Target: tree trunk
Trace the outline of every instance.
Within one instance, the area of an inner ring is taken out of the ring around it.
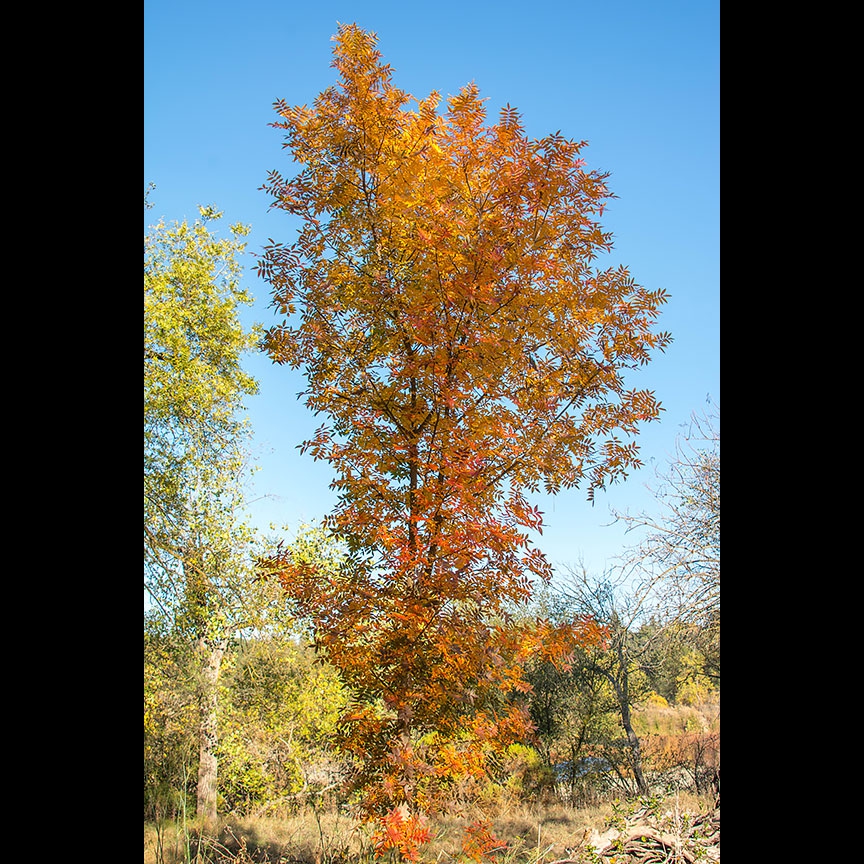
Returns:
[[[629,745],[631,765],[636,783],[638,792],[643,795],[647,794],[648,788],[643,772],[641,756],[641,748],[639,740],[632,726],[629,704],[622,700],[621,707],[622,725],[625,731]]]
[[[618,650],[619,677],[614,684],[619,703],[622,725],[626,734],[629,745],[631,766],[639,794],[646,795],[649,789],[643,773],[640,742],[632,725],[629,694],[629,669],[624,647],[623,640],[618,642]]]
[[[641,755],[641,748],[639,740],[632,725],[629,694],[629,675],[628,660],[623,640],[619,640],[616,648],[617,660],[617,675],[608,670],[599,670],[613,686],[619,705],[622,726],[626,734],[630,753],[630,762],[638,792],[642,795],[646,795],[648,791],[648,786],[644,776]]]
[[[217,709],[218,705],[218,682],[222,660],[227,646],[227,639],[223,638],[212,640],[200,637],[197,644],[201,663],[198,686],[199,728],[199,765],[197,789],[197,814],[205,829],[216,826],[217,816],[218,762],[216,752],[218,741]]]

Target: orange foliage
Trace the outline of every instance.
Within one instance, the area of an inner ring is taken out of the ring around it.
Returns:
[[[371,836],[375,857],[380,857],[389,850],[398,851],[402,859],[413,862],[418,859],[421,846],[431,840],[431,833],[425,817],[417,814],[411,814],[406,806],[402,805],[391,810],[381,818],[379,827]]]
[[[603,634],[588,620],[562,631],[543,621],[519,628],[508,619],[507,608],[530,597],[533,582],[551,577],[549,561],[529,543],[529,531],[542,532],[542,514],[525,496],[544,487],[553,492],[585,482],[589,495],[640,464],[636,445],[619,439],[661,411],[651,391],[625,390],[621,372],[645,363],[670,337],[651,329],[666,295],[637,286],[625,267],[595,273],[590,262],[612,244],[596,220],[610,195],[603,174],[585,171],[579,143],[557,134],[528,140],[516,111],[508,106],[490,127],[476,85],[467,85],[440,114],[438,93],[419,101],[393,86],[373,35],[351,25],[338,28],[333,64],[340,78],[308,107],[276,103],[287,146],[301,168],[290,180],[273,171],[264,186],[275,207],[301,219],[300,237],[291,246],[270,241],[258,268],[284,321],[267,332],[266,347],[273,361],[305,370],[305,405],[328,420],[302,448],[333,466],[339,501],[327,524],[347,544],[351,558],[336,575],[297,565],[286,552],[271,561],[301,613],[313,622],[317,646],[341,672],[355,697],[340,729],[340,744],[362,764],[358,779],[368,811],[380,814],[421,797],[431,807],[436,783],[479,775],[508,743],[530,737],[531,727],[519,702],[525,660],[537,652],[562,665],[576,644],[598,641]]]
[[[495,853],[506,851],[507,843],[494,835],[491,831],[490,823],[486,821],[476,821],[466,828],[466,835],[463,841],[463,854],[470,860],[480,864],[485,860],[491,859]]]

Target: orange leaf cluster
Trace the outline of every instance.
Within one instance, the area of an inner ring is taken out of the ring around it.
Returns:
[[[380,857],[389,850],[397,850],[402,859],[413,862],[418,859],[421,846],[431,840],[431,833],[425,816],[411,813],[406,806],[402,805],[389,810],[381,819],[379,826],[372,836],[372,841],[375,857]]]
[[[507,842],[496,837],[492,832],[489,821],[478,820],[468,826],[463,844],[463,854],[470,860],[480,864],[485,860],[489,860],[497,853],[501,853],[507,849]]]

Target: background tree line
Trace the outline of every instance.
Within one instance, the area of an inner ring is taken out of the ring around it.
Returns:
[[[530,715],[536,733],[509,748],[481,785],[469,781],[467,773],[448,790],[455,808],[477,795],[492,803],[557,799],[588,804],[616,795],[663,790],[675,786],[700,792],[711,792],[719,763],[719,691],[700,628],[654,618],[628,627],[620,606],[611,610],[610,620],[617,628],[607,648],[578,651],[567,670],[548,662],[534,663],[527,671]],[[219,813],[242,815],[276,813],[326,801],[347,803],[340,784],[351,768],[333,743],[337,724],[350,697],[336,669],[317,657],[307,635],[290,628],[278,632],[231,639],[220,669],[218,720]],[[145,819],[176,818],[184,807],[195,810],[199,753],[198,658],[194,643],[155,613],[145,619]],[[583,606],[573,604],[573,593],[587,575],[575,570],[561,589],[543,599],[559,617]],[[608,582],[592,585],[599,598],[611,601]]]

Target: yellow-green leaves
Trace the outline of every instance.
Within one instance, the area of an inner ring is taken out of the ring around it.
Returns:
[[[244,354],[257,343],[258,334],[246,330],[239,318],[239,306],[251,304],[251,296],[240,284],[242,255],[249,228],[233,225],[228,238],[219,238],[209,227],[223,215],[211,207],[201,207],[201,221],[154,225],[144,239],[144,485],[145,585],[177,618],[208,638],[214,629],[223,630],[225,616],[220,589],[242,570],[250,531],[238,520],[243,498],[241,476],[245,468],[247,427],[242,415],[243,399],[257,391],[257,383],[242,369]]]

